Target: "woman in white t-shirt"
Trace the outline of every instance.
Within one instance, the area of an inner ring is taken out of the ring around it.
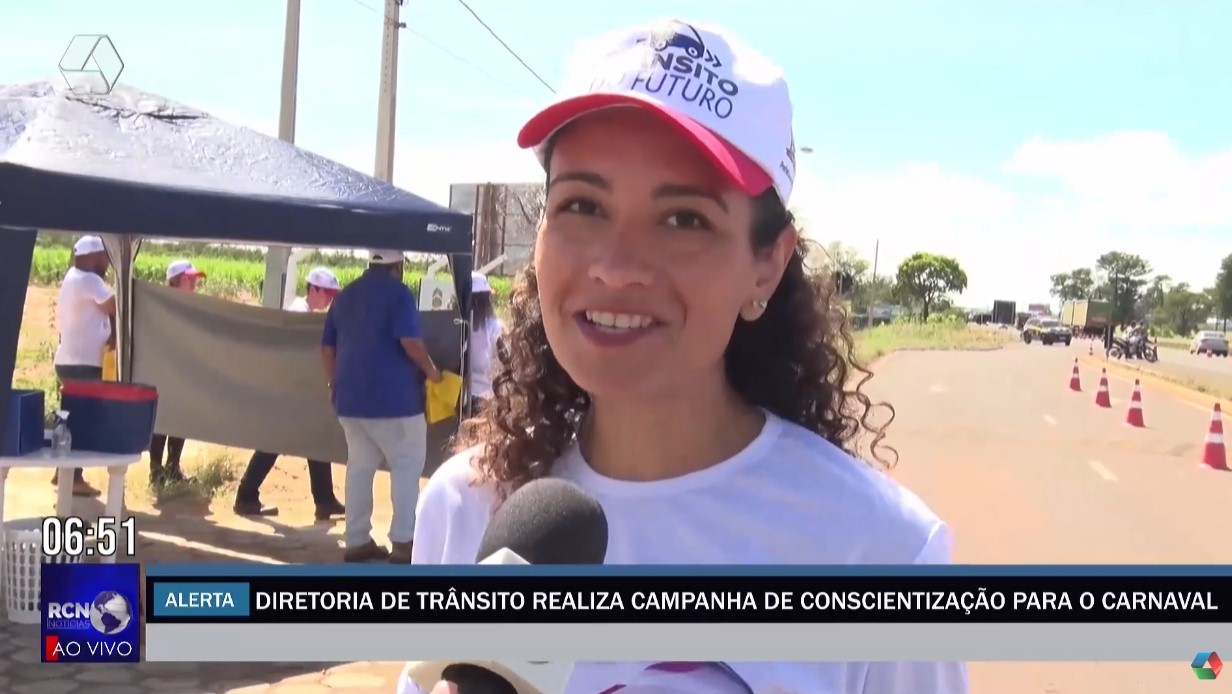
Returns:
[[[948,564],[951,546],[948,528],[920,500],[876,467],[891,464],[862,384],[870,374],[853,360],[851,339],[832,286],[805,269],[806,250],[787,207],[796,172],[791,100],[780,69],[721,28],[668,21],[611,34],[585,46],[556,102],[532,118],[519,134],[519,144],[537,151],[547,175],[545,207],[532,262],[513,288],[492,405],[463,428],[464,450],[436,471],[420,498],[412,562],[422,564],[472,564],[494,507],[516,487],[546,474],[570,480],[601,502],[610,527],[606,564]],[[961,663],[726,663],[749,691],[806,694],[964,694],[968,687]],[[648,663],[578,663],[565,694],[597,694],[633,684]],[[863,435],[871,450],[869,463],[856,458],[857,438]]]
[[[472,274],[472,327],[469,348],[469,389],[473,413],[479,414],[493,396],[492,374],[497,355],[497,340],[504,327],[494,311],[490,282],[484,275],[476,272]]]

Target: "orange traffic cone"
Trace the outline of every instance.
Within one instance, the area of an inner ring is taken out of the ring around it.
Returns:
[[[1131,399],[1126,421],[1131,426],[1141,428],[1145,427],[1143,416],[1141,394],[1139,381],[1136,379],[1134,383],[1134,388]]]
[[[1069,390],[1076,392],[1081,392],[1080,377],[1078,363],[1078,359],[1075,359],[1074,362],[1071,377],[1069,384]]]
[[[1228,470],[1226,452],[1224,441],[1221,407],[1217,402],[1213,409],[1211,421],[1205,441],[1202,464],[1207,467],[1217,470]]]
[[[1111,407],[1108,382],[1106,373],[1106,369],[1101,369],[1101,375],[1095,404],[1100,407],[1107,408]]]

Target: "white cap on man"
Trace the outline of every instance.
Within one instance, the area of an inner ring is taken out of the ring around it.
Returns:
[[[339,281],[334,273],[328,269],[323,267],[318,267],[311,269],[307,276],[307,285],[330,291],[337,291],[341,289]]]
[[[188,260],[181,259],[173,261],[169,264],[166,273],[166,279],[169,281],[177,277],[184,276],[202,278],[206,277],[205,273],[199,270]]]
[[[491,286],[486,276],[478,272],[472,272],[472,284],[471,289],[472,293],[491,293]]]
[[[370,263],[386,265],[399,263],[403,262],[405,257],[403,252],[398,250],[380,249],[373,249],[369,251],[369,259]]]
[[[601,36],[584,43],[567,67],[566,77],[553,103],[531,118],[518,134],[518,146],[534,149],[542,161],[552,136],[571,121],[598,110],[617,106],[645,108],[678,128],[730,181],[747,194],[757,196],[773,188],[785,205],[790,197],[796,172],[791,99],[781,68],[718,26],[665,19]]]
[[[75,257],[79,257],[104,252],[105,248],[104,244],[100,237],[89,235],[81,237],[74,245],[73,250]]]

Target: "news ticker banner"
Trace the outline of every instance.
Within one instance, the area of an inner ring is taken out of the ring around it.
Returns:
[[[1195,652],[1231,650],[1232,567],[1184,566],[683,567],[369,566],[284,566],[201,564],[148,566],[144,577],[146,659],[166,661],[307,661],[489,658],[519,660],[853,660],[1118,661],[1191,659]],[[48,590],[70,590],[67,583],[44,582],[44,635],[56,624],[50,617],[120,607],[116,594],[135,607],[140,579],[134,567],[129,574],[74,575],[71,600]],[[123,571],[119,565],[78,565],[70,571]],[[107,622],[114,634],[127,633],[130,623]]]

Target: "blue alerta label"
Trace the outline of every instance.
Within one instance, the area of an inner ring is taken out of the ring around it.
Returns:
[[[140,601],[141,568],[137,563],[101,564],[66,564],[44,563],[41,568],[41,650],[43,663],[132,663],[140,661],[141,610]]]

